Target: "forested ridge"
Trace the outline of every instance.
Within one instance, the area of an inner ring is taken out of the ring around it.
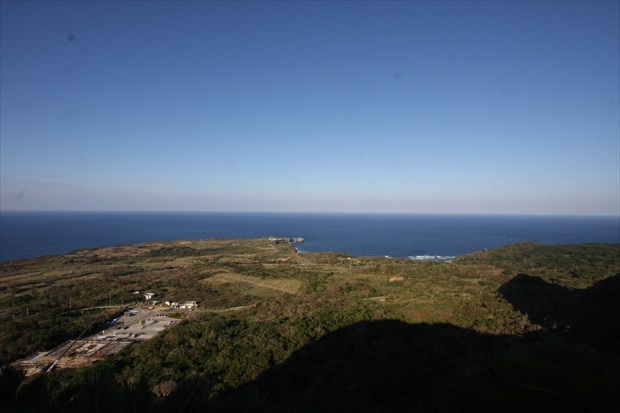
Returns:
[[[141,244],[77,251],[64,255],[0,263],[0,332],[1,352],[0,403],[3,411],[262,411],[266,412],[307,411],[423,411],[446,412],[493,411],[620,411],[616,389],[620,380],[620,246],[616,244],[553,245],[522,243],[459,257],[451,263],[420,262],[404,259],[349,256],[337,253],[296,253],[289,245],[272,243],[268,240],[213,240]],[[91,325],[93,330],[139,300],[135,292],[153,291],[161,301],[199,301],[198,311],[170,311],[180,322],[150,340],[85,368],[57,370],[25,378],[8,366],[17,359],[56,346]]]

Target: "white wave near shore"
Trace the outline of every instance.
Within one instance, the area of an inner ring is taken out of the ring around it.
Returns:
[[[431,255],[417,255],[413,256],[409,256],[408,258],[413,260],[416,261],[425,261],[446,262],[451,262],[455,257],[456,256],[451,256]]]

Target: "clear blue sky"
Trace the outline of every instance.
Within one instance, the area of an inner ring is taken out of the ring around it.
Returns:
[[[347,211],[360,212],[503,213],[544,214],[619,214],[620,182],[620,10],[618,1],[461,2],[2,2],[1,6],[1,210]]]

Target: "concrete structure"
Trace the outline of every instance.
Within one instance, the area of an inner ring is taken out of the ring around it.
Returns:
[[[268,238],[271,242],[275,242],[276,244],[281,243],[301,243],[305,242],[305,239],[301,237],[281,238],[273,237]]]
[[[109,327],[98,334],[82,339],[70,340],[47,352],[40,352],[27,358],[20,360],[12,365],[16,368],[23,371],[27,376],[54,368],[66,368],[83,366],[125,349],[136,343],[146,341],[177,322],[178,320],[164,316],[157,319],[151,317],[151,312],[144,309],[130,309],[118,320],[109,323]]]

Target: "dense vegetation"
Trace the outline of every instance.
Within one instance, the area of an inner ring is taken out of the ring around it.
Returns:
[[[262,240],[182,241],[76,251],[70,254],[0,264],[0,364],[5,365],[38,350],[49,349],[142,298],[135,291],[153,291],[160,300],[201,302],[199,311],[176,313],[183,321],[155,338],[87,368],[56,371],[24,379],[7,367],[0,378],[0,396],[2,411],[81,411],[94,402],[98,411],[457,411],[619,411],[620,403],[614,392],[620,382],[620,299],[620,246],[599,244],[568,246],[524,243],[463,256],[451,263],[417,262],[411,260],[347,256],[339,253],[296,254],[290,246]]]

